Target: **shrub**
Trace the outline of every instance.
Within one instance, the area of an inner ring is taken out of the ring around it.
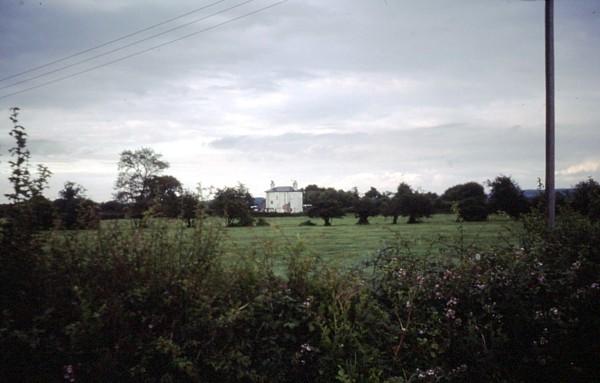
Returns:
[[[316,224],[309,219],[309,220],[304,221],[299,224],[299,226],[314,226],[318,225]]]
[[[596,220],[600,219],[600,184],[590,177],[587,181],[579,182],[575,187],[573,192],[571,205],[573,209],[591,218]]]
[[[459,218],[465,221],[483,221],[487,220],[488,214],[488,210],[485,201],[479,198],[469,198],[462,200],[457,203],[457,209]]]

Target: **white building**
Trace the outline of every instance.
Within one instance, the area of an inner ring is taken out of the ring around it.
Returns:
[[[266,191],[266,203],[265,210],[266,212],[287,213],[303,213],[303,192],[297,188],[297,184],[295,181],[293,186],[282,186],[276,187],[273,181],[271,184],[271,189]]]

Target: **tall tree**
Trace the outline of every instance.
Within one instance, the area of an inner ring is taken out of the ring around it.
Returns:
[[[396,193],[392,197],[385,201],[384,205],[382,209],[382,214],[387,217],[392,217],[392,224],[397,224],[398,217],[402,214],[401,204],[404,197],[412,194],[413,192],[411,186],[403,182],[398,185]]]
[[[491,190],[488,202],[490,211],[495,212],[500,211],[504,212],[514,219],[518,219],[522,213],[528,212],[528,203],[522,191],[516,182],[509,176],[500,175],[492,181],[488,179],[487,184]]]
[[[117,190],[116,199],[129,205],[132,217],[137,218],[141,217],[144,210],[148,208],[152,190],[152,179],[160,175],[163,171],[169,167],[168,163],[161,160],[162,155],[149,148],[142,148],[134,151],[128,150],[121,152],[118,168],[119,172],[115,188]]]

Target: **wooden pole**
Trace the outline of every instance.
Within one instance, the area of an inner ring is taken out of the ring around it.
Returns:
[[[554,77],[554,0],[546,0],[545,5],[545,69],[546,91],[546,175],[546,196],[547,206],[546,211],[547,225],[548,229],[553,229],[555,224],[555,120]]]

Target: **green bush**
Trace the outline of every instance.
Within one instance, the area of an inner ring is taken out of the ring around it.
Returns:
[[[477,198],[468,198],[458,202],[457,206],[458,214],[461,219],[465,221],[483,221],[487,220],[488,214],[488,209],[484,199]]]

